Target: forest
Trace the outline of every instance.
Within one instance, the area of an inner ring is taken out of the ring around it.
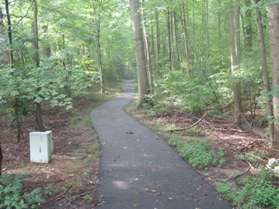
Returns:
[[[103,135],[98,128],[98,120],[91,111],[101,105],[116,98],[121,98],[122,81],[133,80],[137,94],[131,100],[125,110],[143,124],[162,136],[172,148],[200,174],[204,175],[220,196],[236,208],[251,209],[279,208],[279,13],[279,0],[273,0],[70,0],[0,0],[0,208],[20,209],[27,208],[91,208],[98,205],[100,201],[95,193],[98,188],[98,177],[104,163],[100,153],[106,154],[106,145],[102,144]],[[56,152],[50,165],[37,165],[29,162],[29,132],[43,132],[52,129]],[[124,130],[128,138],[135,134],[134,131]],[[145,192],[157,193],[153,190],[144,188]],[[78,175],[81,169],[85,175]]]

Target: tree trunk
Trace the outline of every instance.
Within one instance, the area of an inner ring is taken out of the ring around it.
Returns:
[[[40,67],[40,63],[39,46],[39,42],[38,23],[38,7],[37,0],[33,0],[34,8],[34,18],[32,28],[33,37],[33,41],[32,42],[34,51],[33,54],[33,61],[38,69]],[[36,129],[39,131],[43,131],[45,130],[43,122],[42,112],[41,103],[35,103],[35,115]],[[39,82],[38,80],[37,82]]]
[[[2,10],[2,8],[0,8],[0,64],[9,64],[10,62],[9,56],[9,52],[6,49],[7,35],[5,31],[4,20],[4,16]]]
[[[33,0],[34,8],[34,14],[33,18],[34,18],[32,26],[33,39],[32,43],[33,47],[33,61],[36,65],[36,67],[39,67],[40,65],[40,60],[39,49],[39,45],[38,28],[38,9],[37,0]]]
[[[160,41],[161,43],[160,34],[160,26],[159,17],[159,13],[157,9],[155,11],[156,27],[156,39],[157,53],[158,61],[160,58],[161,48]]]
[[[169,8],[167,11],[167,23],[168,39],[168,51],[169,55],[168,53],[169,57],[169,70],[172,71],[173,67],[173,63],[172,65],[173,61],[172,48],[172,33],[171,24],[172,26],[171,21],[172,23],[171,18],[171,14]]]
[[[104,93],[104,88],[103,71],[102,57],[101,42],[101,18],[99,13],[98,16],[96,23],[96,40],[97,38],[96,46],[97,56],[97,60],[99,71],[100,81],[100,85],[101,95],[105,94]]]
[[[0,175],[2,175],[2,168],[3,158],[2,145],[0,141]]]
[[[8,28],[8,32],[9,48],[9,55],[11,68],[15,67],[14,66],[14,62],[13,47],[13,37],[12,26],[10,13],[9,8],[9,0],[5,0],[5,5],[7,20]]]
[[[13,41],[13,35],[11,18],[10,14],[9,5],[9,0],[5,0],[5,7],[7,19],[8,29],[8,33],[9,49],[9,53],[10,67],[13,68],[14,68],[14,58]],[[13,107],[15,114],[15,119],[17,131],[17,141],[20,141],[22,131],[21,128],[21,121],[19,108],[19,102],[18,98],[15,98],[14,104]]]
[[[138,73],[139,99],[139,103],[138,105],[139,107],[144,103],[146,95],[149,93],[149,89],[147,71],[147,61],[145,55],[145,50],[143,24],[143,17],[142,8],[141,4],[139,0],[129,0],[132,16],[134,27],[135,34],[136,50],[137,61]]]
[[[65,74],[65,91],[67,96],[70,97],[71,97],[72,94],[71,89],[70,72],[70,71],[67,66],[68,54],[66,51],[65,35],[66,34],[62,33],[62,46],[63,54],[63,58],[62,62]]]
[[[147,28],[149,27],[146,24],[146,19],[147,19],[142,9],[143,27],[143,32],[144,46],[146,62],[146,70],[147,68],[149,90],[151,93],[153,90],[153,75],[151,62],[150,49],[150,37],[149,39],[146,29]]]
[[[51,47],[49,43],[46,43],[44,48],[43,49],[43,55],[48,58],[51,57]],[[43,28],[44,32],[43,32],[45,37],[48,37],[48,25],[45,25]]]
[[[230,45],[231,51],[231,69],[232,75],[236,74],[240,69],[240,9],[239,5],[233,5],[233,7],[230,13],[230,36],[231,41]],[[233,89],[234,107],[234,122],[239,126],[241,126],[241,114],[242,110],[241,105],[241,88],[240,81],[235,81],[233,85]]]
[[[268,7],[268,13],[270,29],[270,43],[271,49],[272,69],[272,90],[278,92],[279,86],[279,5],[278,3],[274,3]],[[275,119],[274,126],[274,137],[272,141],[272,148],[278,151],[279,147],[279,96],[277,92],[277,94],[273,94],[273,111]]]
[[[245,0],[244,3],[245,3],[245,7],[248,8],[243,19],[243,25],[244,31],[243,29],[244,35],[245,46],[250,49],[252,48],[253,44],[253,29],[252,14],[252,10],[250,9],[251,5],[251,0]]]
[[[196,13],[195,8],[196,4],[196,0],[192,0],[192,34],[191,38],[192,36],[192,40],[191,44],[192,42],[191,48],[192,46],[192,64],[193,66],[196,62]]]
[[[180,69],[181,59],[179,47],[179,33],[178,20],[176,12],[174,12],[173,15],[173,35],[175,54],[176,54],[175,59],[175,66],[176,68]]]
[[[261,66],[262,78],[264,86],[265,91],[269,93],[271,92],[271,88],[269,80],[268,71],[267,59],[265,58],[267,57],[265,40],[264,27],[264,22],[260,9],[257,5],[256,10],[257,23],[258,33],[259,46],[260,56],[260,62]],[[266,106],[270,132],[270,137],[272,140],[274,133],[273,112],[273,110],[272,101],[268,93],[267,97],[267,101]],[[255,0],[255,3],[257,4],[261,1],[259,0]]]
[[[204,37],[203,36],[204,42],[203,47],[204,45],[203,51],[202,53],[204,58],[202,62],[203,67],[204,71],[205,79],[208,79],[208,69],[209,51],[210,47],[209,30],[209,5],[208,0],[204,0],[203,3],[203,23],[203,29],[204,29],[203,33]]]
[[[154,93],[154,82],[155,78],[158,73],[157,72],[158,67],[157,64],[158,61],[157,60],[158,58],[156,52],[155,39],[154,30],[155,32],[154,26],[152,23],[151,28],[151,38],[150,36],[151,42],[151,57],[150,57],[152,61],[151,64],[152,72],[153,74],[151,80],[152,78],[151,85],[152,85],[151,88],[151,92]]]
[[[182,20],[184,36],[184,43],[185,53],[185,57],[187,61],[190,65],[192,62],[192,57],[190,49],[189,33],[188,30],[188,20],[186,12],[188,11],[188,4],[187,6],[185,2],[184,1],[182,7],[182,11],[183,17],[182,15],[183,20]],[[189,70],[188,68],[187,70]]]
[[[220,7],[222,0],[218,0],[218,6],[219,8],[217,14],[217,19],[218,35],[218,46],[221,47],[222,39],[222,35],[221,26],[222,20],[221,22],[222,18],[222,15],[223,11]]]

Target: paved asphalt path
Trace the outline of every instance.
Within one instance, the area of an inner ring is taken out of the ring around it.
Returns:
[[[96,209],[230,209],[231,207],[224,201],[220,199],[212,187],[197,173],[188,165],[157,135],[152,131],[141,124],[126,113],[123,109],[134,98],[132,82],[125,81],[123,85],[123,91],[122,95],[106,103],[95,109],[92,113],[92,118],[93,124],[96,129],[102,144],[101,173],[101,180],[98,189],[98,193],[103,201]]]

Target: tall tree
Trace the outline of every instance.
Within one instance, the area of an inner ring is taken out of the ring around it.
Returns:
[[[101,14],[104,7],[103,2],[102,0],[93,0],[93,5],[92,3],[93,9],[93,22],[95,27],[96,45],[96,55],[97,65],[99,73],[100,90],[102,95],[104,92],[104,81],[103,62],[102,52],[101,39],[101,23],[102,19]]]
[[[3,41],[5,40],[4,25],[4,16],[2,12],[2,8],[0,8],[0,47],[3,47]],[[2,143],[0,140],[0,176],[2,173],[2,164],[3,158],[2,147]],[[0,64],[3,64],[4,63],[6,59],[2,57],[5,56],[5,54],[3,55],[1,52],[0,57]]]
[[[273,79],[272,83],[273,95],[273,110],[275,119],[274,124],[274,136],[272,142],[272,147],[277,150],[279,150],[279,3],[272,3],[268,8],[268,13],[270,29],[270,43],[271,49],[272,69],[272,75]]]
[[[246,9],[246,11],[243,17],[242,17],[244,37],[244,43],[247,48],[251,49],[251,48],[253,44],[253,23],[252,12],[251,5],[252,1],[250,0],[245,0],[244,2]]]
[[[270,137],[273,138],[274,132],[273,113],[273,109],[272,102],[270,98],[269,94],[271,91],[271,87],[268,74],[267,56],[266,49],[265,37],[264,28],[264,22],[261,10],[260,9],[258,3],[259,5],[260,0],[255,0],[256,6],[256,16],[257,20],[258,36],[259,47],[260,57],[260,61],[262,76],[262,78],[265,90],[267,94],[266,103],[267,117],[268,115],[270,133]]]
[[[33,0],[33,11],[34,9],[33,18],[32,30],[33,36],[33,42],[32,40],[33,48],[33,62],[34,62],[37,69],[39,70],[40,66],[40,62],[39,45],[39,39],[38,20],[38,4],[37,0]],[[35,102],[35,115],[36,129],[40,131],[44,131],[45,129],[43,122],[41,102]],[[37,91],[40,91],[40,87],[39,88],[38,86]]]
[[[7,46],[6,41],[7,43],[7,36],[4,25],[4,15],[2,11],[2,9],[0,6],[0,64],[9,64],[10,60],[9,59],[9,54],[6,48]]]
[[[103,96],[104,92],[104,87],[103,70],[102,56],[101,41],[101,17],[99,13],[98,12],[96,23],[96,44],[97,60],[99,71],[100,81],[100,85],[101,93]]]
[[[172,32],[172,15],[169,7],[168,6],[167,13],[167,23],[168,39],[168,47],[169,63],[169,70],[172,71],[173,69],[173,54],[172,37],[173,33]]]
[[[139,106],[140,106],[144,103],[146,95],[149,93],[149,85],[147,71],[147,60],[145,54],[144,29],[143,31],[143,15],[141,2],[138,0],[129,0],[129,2],[133,19],[134,31],[135,35],[136,47],[136,53],[138,69],[138,76],[139,102]]]
[[[232,7],[230,11],[230,38],[231,58],[231,71],[233,76],[239,72],[240,68],[240,9],[239,5],[237,1],[233,1],[232,3]],[[240,81],[236,80],[233,84],[233,88],[234,108],[234,119],[235,123],[239,126],[241,125],[241,114],[242,110],[241,103],[241,92]]]

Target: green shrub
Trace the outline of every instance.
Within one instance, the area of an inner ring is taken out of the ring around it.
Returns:
[[[223,164],[225,160],[224,157],[224,152],[221,150],[216,151],[211,149],[209,144],[206,140],[194,139],[190,140],[187,142],[183,142],[175,137],[171,137],[170,141],[169,139],[169,144],[175,148],[184,160],[188,161],[194,168],[202,169],[206,169],[211,166],[218,166]]]
[[[14,175],[4,175],[0,176],[0,208],[3,209],[35,209],[39,208],[40,203],[43,201],[41,189],[34,189],[33,191],[29,192],[24,192],[23,184],[22,181],[22,177],[21,177]]]
[[[229,199],[228,196],[229,198],[232,193],[231,189],[232,190],[230,185],[226,183],[220,183],[219,185],[218,183],[216,190],[217,188],[217,192],[221,194],[225,197]]]
[[[186,135],[189,136],[204,136],[204,135],[201,128],[196,127],[192,127],[192,128],[185,130]]]
[[[203,76],[197,77],[188,77],[190,76],[184,73],[186,72],[178,71],[167,72],[163,79],[157,81],[154,95],[153,100],[158,106],[163,106],[171,104],[175,106],[180,107],[189,111],[194,112],[201,112],[211,107],[213,108],[220,108],[220,106],[225,106],[227,102],[231,101],[231,90],[227,87],[225,87],[221,81],[217,82],[215,77],[205,80]]]
[[[249,177],[245,182],[245,183],[239,192],[234,192],[231,187],[227,184],[221,184],[217,186],[217,191],[223,195],[226,199],[230,200],[233,204],[239,208],[246,209],[255,209],[268,208],[279,209],[279,189],[273,186],[272,181],[271,174],[267,171],[264,170],[254,177]]]
[[[265,157],[265,154],[260,152],[256,152],[252,151],[252,152],[241,153],[237,155],[237,159],[240,160],[242,160],[247,161],[252,163],[255,162],[259,161],[259,159],[261,159]]]

